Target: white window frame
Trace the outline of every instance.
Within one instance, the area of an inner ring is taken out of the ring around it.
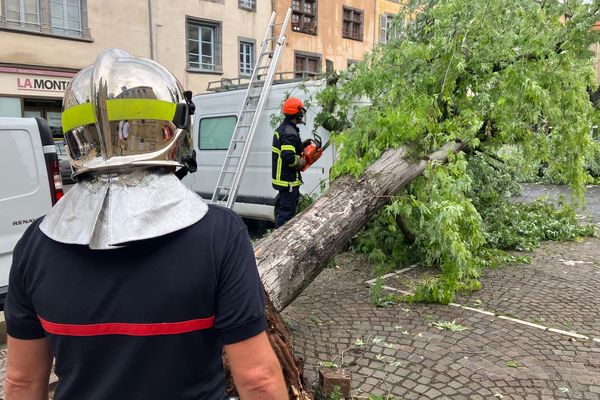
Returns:
[[[53,34],[54,33],[71,36],[82,37],[82,7],[83,9],[81,0],[77,0],[78,14],[77,24],[77,28],[69,28],[67,22],[72,20],[68,18],[68,14],[69,0],[49,0],[50,19],[50,23]],[[63,23],[62,26],[55,25],[53,21],[56,16],[52,16],[52,8],[53,4],[62,4],[62,14],[59,19],[61,19]]]
[[[239,55],[240,59],[239,66],[239,76],[249,76],[252,74],[255,62],[254,57],[255,47],[255,43],[250,41],[241,39],[239,42]]]
[[[403,28],[404,24],[401,20],[396,26],[393,25],[394,19],[398,16],[393,14],[382,14],[380,21],[380,43],[386,44],[392,39],[401,39],[404,35]]]
[[[8,0],[4,0],[4,17],[6,20],[7,24],[15,26],[16,24],[22,28],[28,29],[28,26],[32,25],[36,28],[33,30],[39,31],[41,27],[41,17],[39,0],[35,0],[37,13],[36,12],[37,20],[35,23],[30,22],[26,22],[25,14],[26,16],[25,8],[25,4],[26,0],[16,0],[19,6],[19,20],[8,19]],[[15,11],[14,9],[10,11]]]
[[[220,51],[221,47],[220,28],[220,23],[216,22],[200,20],[192,18],[187,18],[187,68],[192,71],[207,72],[221,72]],[[197,42],[198,48],[198,53],[192,53],[190,47],[190,42]],[[210,54],[203,54],[203,44],[210,44]],[[202,32],[210,31],[210,41],[203,41],[203,37]],[[191,39],[190,32],[197,29],[198,39]],[[198,62],[191,61],[191,55],[197,56]],[[205,57],[209,59],[209,62],[204,62]]]

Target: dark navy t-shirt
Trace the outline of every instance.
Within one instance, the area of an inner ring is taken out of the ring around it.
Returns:
[[[55,359],[55,372],[59,379],[55,400],[151,400],[224,399],[224,379],[221,357],[223,344],[232,344],[256,335],[266,329],[263,294],[252,247],[244,224],[236,214],[224,208],[211,206],[205,217],[190,227],[162,237],[136,242],[115,250],[92,250],[85,246],[64,244],[51,240],[39,231],[39,220],[29,228],[15,248],[5,308],[8,335],[21,339],[49,338]]]

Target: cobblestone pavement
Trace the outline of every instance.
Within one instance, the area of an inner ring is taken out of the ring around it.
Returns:
[[[296,353],[305,360],[305,373],[311,384],[316,382],[320,362],[333,362],[352,371],[354,399],[367,399],[369,395],[386,396],[395,399],[523,399],[528,400],[571,399],[600,400],[600,295],[600,239],[593,238],[580,242],[557,243],[547,242],[534,252],[531,265],[501,267],[487,270],[481,280],[483,288],[470,296],[456,298],[457,303],[490,312],[488,314],[452,306],[413,304],[401,304],[378,308],[372,305],[366,281],[372,278],[372,269],[365,257],[347,253],[336,257],[336,267],[327,269],[282,313],[293,334]],[[385,285],[400,288],[409,288],[411,282],[433,271],[416,269],[399,276],[386,279]],[[586,335],[588,339],[580,339],[500,318],[499,315]],[[600,191],[588,193],[588,211],[595,222],[600,222]],[[527,201],[539,194],[561,190],[526,186],[522,200]],[[0,346],[0,400],[4,400],[3,389],[6,349]],[[437,329],[435,323],[454,321],[455,331]]]
[[[414,304],[402,304],[379,308],[371,305],[369,291],[364,282],[371,277],[369,263],[358,255],[345,254],[337,259],[338,268],[326,269],[283,314],[291,327],[297,354],[305,359],[305,371],[310,382],[315,383],[320,362],[330,361],[350,369],[353,375],[354,398],[366,398],[370,395],[390,395],[397,399],[600,399],[600,343],[594,341],[592,337],[600,337],[600,323],[596,320],[600,307],[600,301],[596,299],[600,280],[600,264],[595,260],[600,254],[600,239],[590,239],[580,243],[546,243],[536,251],[531,265],[500,268],[488,271],[482,280],[483,288],[468,298],[456,299],[462,304],[485,309],[508,316],[586,334],[590,339],[575,339],[567,335],[551,332],[470,310],[449,306]],[[434,323],[454,320],[457,328],[465,327],[464,331],[439,330]]]

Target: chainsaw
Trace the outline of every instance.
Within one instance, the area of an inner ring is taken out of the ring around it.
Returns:
[[[322,145],[322,141],[320,136],[315,133],[314,135],[314,139],[309,139],[305,140],[302,144],[302,148],[301,157],[305,162],[304,167],[300,171],[302,172],[306,170],[320,158],[325,150],[329,146],[329,142],[325,143],[325,145]]]

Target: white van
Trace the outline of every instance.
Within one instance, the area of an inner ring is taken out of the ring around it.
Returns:
[[[0,305],[3,309],[8,283],[8,278],[12,257],[12,253],[16,243],[30,224],[40,217],[45,215],[63,194],[58,158],[51,131],[47,122],[40,118],[0,118],[0,170],[3,171],[0,180]]]
[[[243,217],[262,220],[274,221],[274,208],[277,191],[272,187],[271,180],[272,141],[275,128],[271,124],[271,117],[281,115],[281,106],[288,93],[305,101],[325,84],[321,81],[308,81],[303,84],[304,89],[300,90],[298,82],[285,83],[273,85],[253,139],[245,171],[241,179],[234,210]],[[246,91],[242,89],[199,95],[193,98],[196,109],[193,131],[193,138],[198,166],[197,174],[188,174],[183,180],[186,185],[206,199],[211,199],[220,173]],[[330,168],[335,158],[334,146],[329,146],[318,161],[302,173],[303,184],[299,190],[304,194],[319,193],[328,180]],[[300,125],[300,137],[304,140],[312,137],[313,121],[319,110],[313,106],[308,108],[305,119],[306,125]],[[316,132],[321,137],[323,145],[329,141],[329,132],[320,127]]]

